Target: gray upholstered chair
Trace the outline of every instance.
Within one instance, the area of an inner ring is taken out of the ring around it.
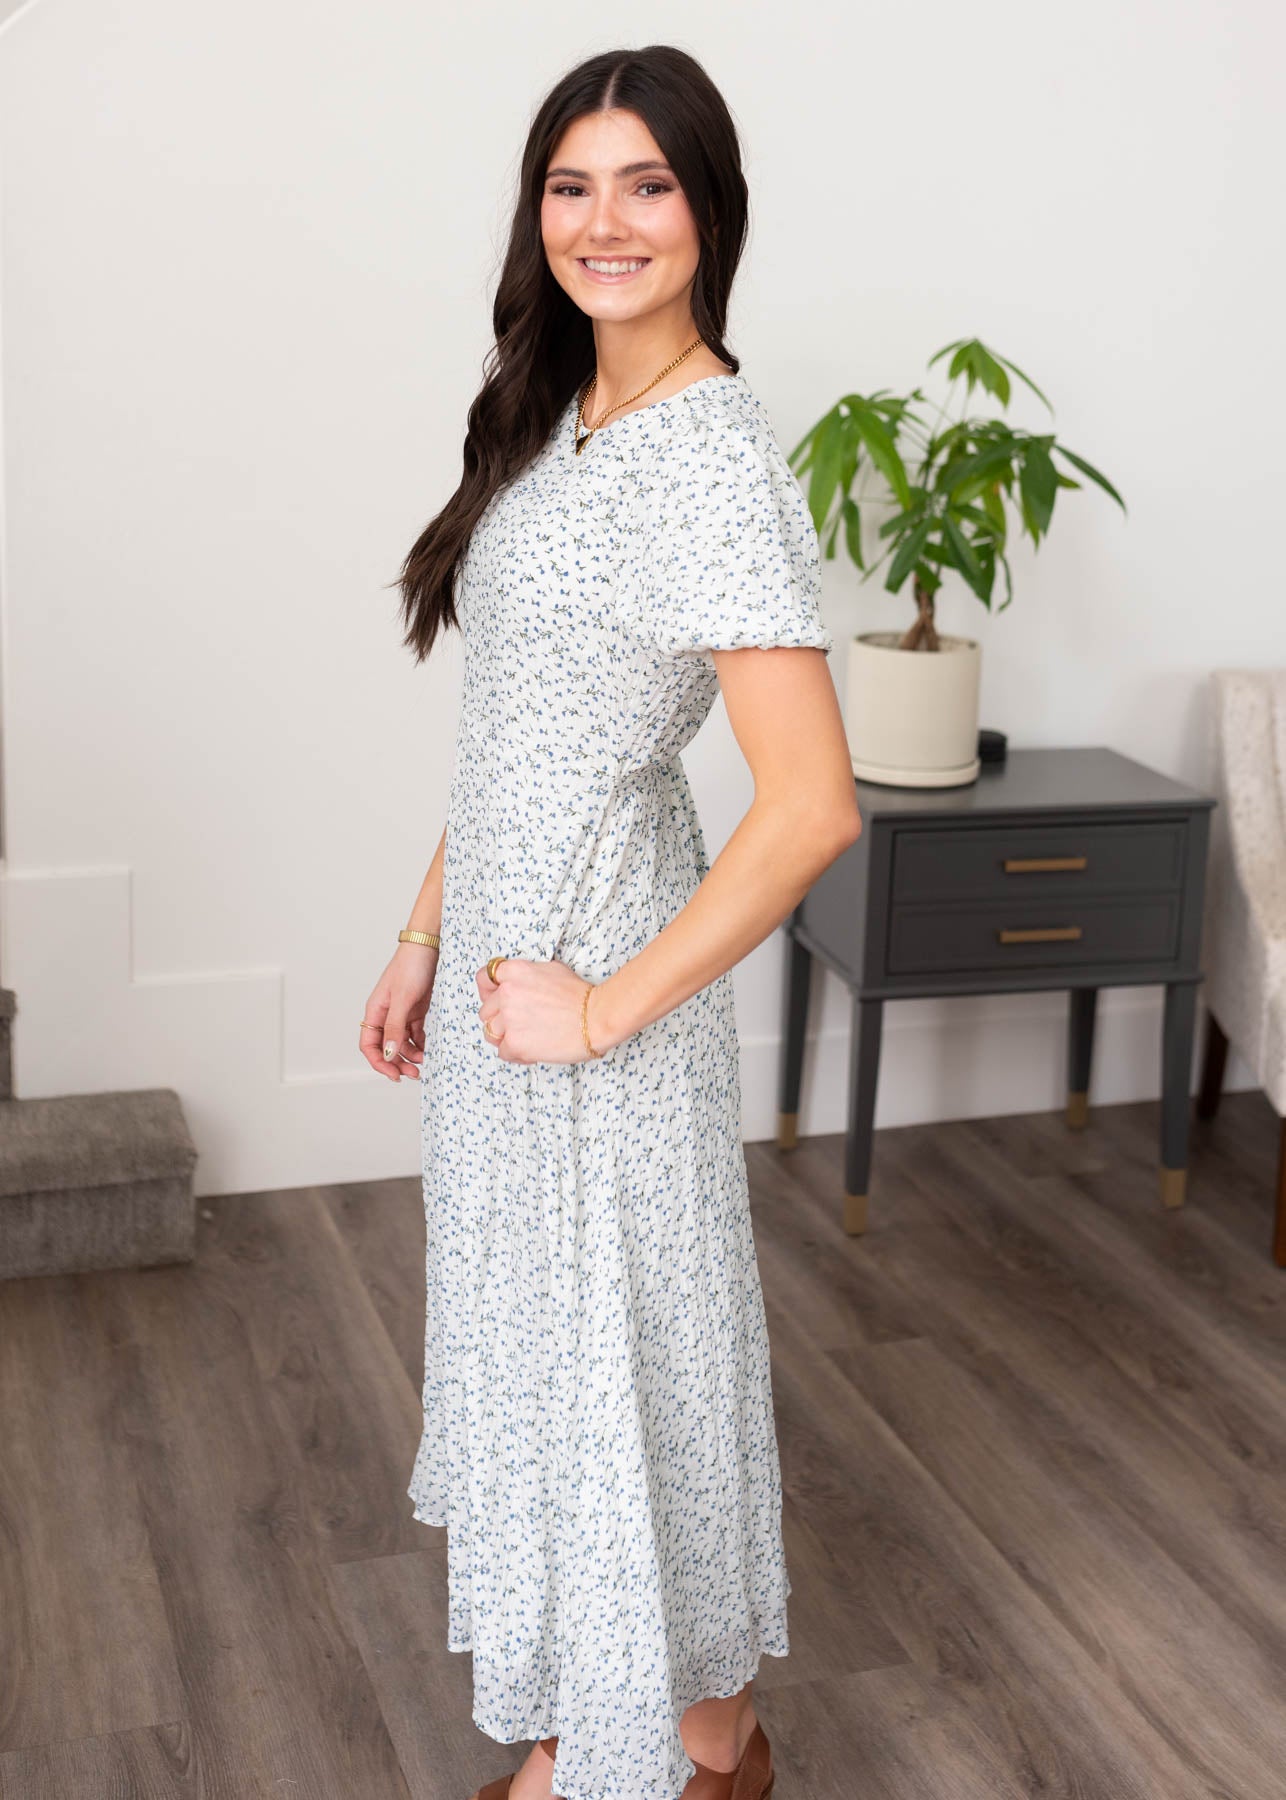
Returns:
[[[1286,671],[1228,671],[1214,675],[1215,790],[1219,801],[1213,815],[1204,948],[1208,1025],[1197,1113],[1208,1118],[1217,1106],[1229,1041],[1248,1064],[1282,1122],[1278,1165],[1273,1253],[1277,1263],[1286,1266]]]

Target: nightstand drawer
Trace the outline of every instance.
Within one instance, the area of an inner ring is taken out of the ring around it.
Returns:
[[[892,893],[894,903],[997,897],[1019,901],[1072,898],[1081,895],[1178,888],[1183,877],[1186,825],[1181,820],[1130,824],[1099,823],[947,830],[900,829],[895,836]]]
[[[1096,964],[1133,963],[1153,966],[1170,962],[1177,953],[1181,912],[1180,893],[1121,899],[1015,901],[1005,904],[894,907],[889,930],[887,967],[890,975],[997,972],[1037,968],[1075,968]]]

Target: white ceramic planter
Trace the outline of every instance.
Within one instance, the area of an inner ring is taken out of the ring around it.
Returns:
[[[977,749],[981,649],[975,640],[943,636],[937,652],[900,650],[896,633],[865,633],[850,640],[847,662],[845,720],[854,773],[859,779],[897,787],[949,787],[971,783],[979,773]]]

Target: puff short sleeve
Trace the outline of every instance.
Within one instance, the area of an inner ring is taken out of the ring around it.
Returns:
[[[684,415],[684,429],[666,446],[666,469],[655,493],[649,528],[648,629],[658,649],[666,656],[704,655],[713,650],[753,647],[817,647],[830,654],[835,640],[822,621],[819,543],[805,496],[774,434],[764,407],[751,395],[735,391],[731,398],[696,396]]]

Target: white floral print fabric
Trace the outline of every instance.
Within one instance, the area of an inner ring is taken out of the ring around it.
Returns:
[[[740,374],[708,378],[604,425],[577,456],[573,400],[535,461],[493,498],[474,531],[457,590],[466,673],[448,804],[440,959],[427,1021],[421,1104],[427,1300],[422,1436],[408,1490],[417,1520],[448,1529],[449,1649],[473,1652],[474,1723],[501,1743],[558,1735],[553,1790],[568,1800],[677,1800],[692,1771],[678,1723],[693,1701],[738,1692],[765,1654],[787,1654],[787,1576],[764,1308],[749,1215],[731,973],[595,1059],[570,1065],[505,1063],[482,1036],[474,972],[492,955],[561,960],[595,983],[629,960],[684,907],[710,864],[680,753],[706,718],[718,690],[711,650],[759,645],[834,648],[820,615],[818,545],[803,495],[758,399]]]

